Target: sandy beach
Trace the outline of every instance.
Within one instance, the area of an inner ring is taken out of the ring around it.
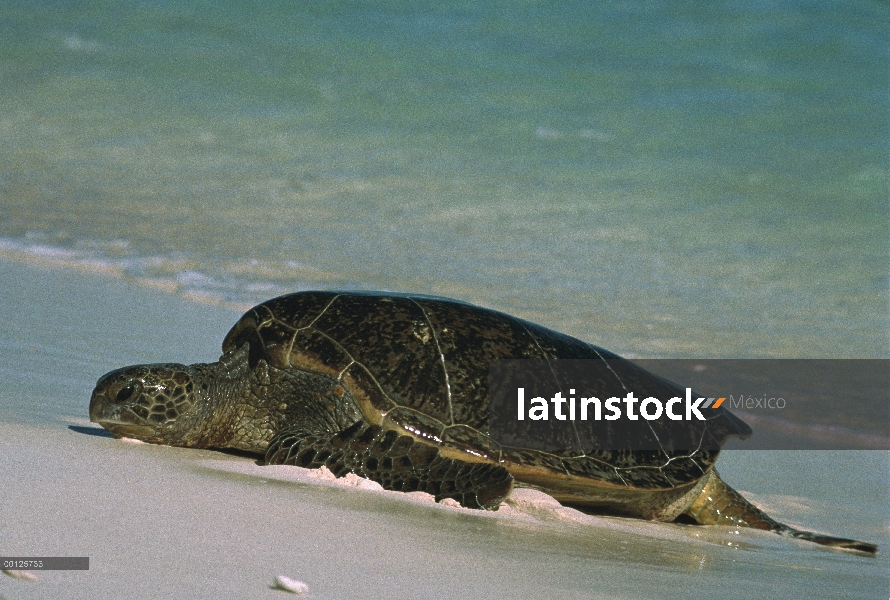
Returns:
[[[107,276],[0,261],[3,285],[0,342],[5,359],[0,370],[0,506],[0,547],[4,556],[89,556],[89,571],[32,571],[37,581],[0,576],[0,596],[7,600],[31,598],[219,598],[224,597],[285,598],[285,592],[270,587],[279,574],[306,584],[310,598],[672,598],[718,590],[722,597],[815,597],[858,598],[883,597],[888,589],[887,452],[725,452],[717,464],[722,476],[780,520],[812,529],[879,543],[884,553],[871,560],[764,533],[592,517],[558,506],[539,493],[522,492],[494,514],[435,504],[428,498],[381,491],[359,481],[338,481],[294,467],[263,467],[250,457],[115,440],[88,420],[86,409],[95,380],[110,369],[139,362],[216,360],[221,339],[238,315],[235,311],[195,303]]]

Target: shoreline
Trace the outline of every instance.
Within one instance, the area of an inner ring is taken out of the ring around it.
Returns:
[[[96,275],[111,277],[120,281],[177,296],[191,302],[213,306],[239,312],[243,312],[251,308],[252,304],[226,302],[224,299],[207,292],[190,291],[187,286],[170,277],[139,277],[128,274],[124,264],[114,262],[106,257],[93,257],[63,248],[37,244],[27,246],[7,238],[0,238],[0,261],[6,261],[38,268],[55,268],[68,269],[79,272],[87,276]]]

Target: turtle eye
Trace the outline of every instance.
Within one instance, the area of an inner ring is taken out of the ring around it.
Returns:
[[[122,403],[126,401],[131,398],[136,390],[136,385],[130,384],[120,389],[116,396],[115,401],[117,403]]]

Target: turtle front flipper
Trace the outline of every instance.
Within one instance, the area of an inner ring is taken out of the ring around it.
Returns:
[[[849,539],[837,538],[795,529],[774,520],[746,500],[742,495],[722,481],[714,469],[707,475],[708,479],[701,493],[684,514],[702,525],[723,525],[752,528],[770,531],[780,535],[796,538],[839,549],[855,551],[871,555],[877,554],[878,549],[876,545]]]
[[[412,437],[400,435],[395,431],[358,421],[350,427],[330,436],[324,436],[298,428],[283,429],[270,443],[265,458],[267,464],[287,464],[310,468],[325,466],[339,477],[351,472],[380,483],[385,489],[404,492],[421,491],[434,495],[437,501],[446,498],[456,499],[463,507],[495,510],[512,490],[513,478],[504,467],[489,463],[469,462],[443,456],[436,447],[418,441]]]

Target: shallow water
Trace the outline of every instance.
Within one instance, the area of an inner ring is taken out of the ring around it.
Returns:
[[[413,291],[455,297],[515,313],[624,354],[639,356],[887,357],[887,132],[886,5],[878,2],[758,3],[710,6],[618,3],[592,8],[589,3],[444,6],[437,4],[317,4],[172,1],[114,7],[102,2],[4,4],[0,21],[0,254],[117,272],[194,298],[243,307],[281,292],[322,287]]]

